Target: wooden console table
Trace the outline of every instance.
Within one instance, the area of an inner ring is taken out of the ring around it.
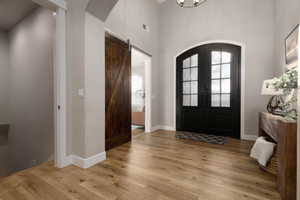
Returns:
[[[259,136],[267,137],[274,142],[277,143],[278,159],[277,181],[278,185],[278,189],[280,193],[282,200],[296,200],[296,180],[297,158],[297,123],[292,123],[285,120],[282,117],[273,115],[268,113],[259,113]]]

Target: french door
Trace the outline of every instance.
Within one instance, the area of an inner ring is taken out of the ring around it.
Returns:
[[[240,89],[240,66],[241,48],[234,45],[217,43],[215,44],[209,44],[200,46],[189,50],[177,57],[176,70],[177,70],[176,83],[176,129],[179,131],[187,131],[212,134],[222,136],[228,136],[236,138],[240,138]]]

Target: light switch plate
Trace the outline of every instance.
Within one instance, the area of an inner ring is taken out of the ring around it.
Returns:
[[[78,95],[82,97],[84,97],[84,89],[78,89]]]

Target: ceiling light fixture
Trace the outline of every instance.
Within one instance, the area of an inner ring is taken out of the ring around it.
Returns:
[[[192,8],[197,7],[204,3],[206,0],[177,0],[177,3],[180,7],[185,8]]]

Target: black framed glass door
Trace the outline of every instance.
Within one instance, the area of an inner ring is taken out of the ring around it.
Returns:
[[[176,82],[177,86],[176,111],[176,128],[180,131],[188,131],[234,137],[235,138],[240,138],[240,64],[241,48],[237,46],[228,44],[208,44],[191,49],[178,56],[176,63],[177,71]]]

